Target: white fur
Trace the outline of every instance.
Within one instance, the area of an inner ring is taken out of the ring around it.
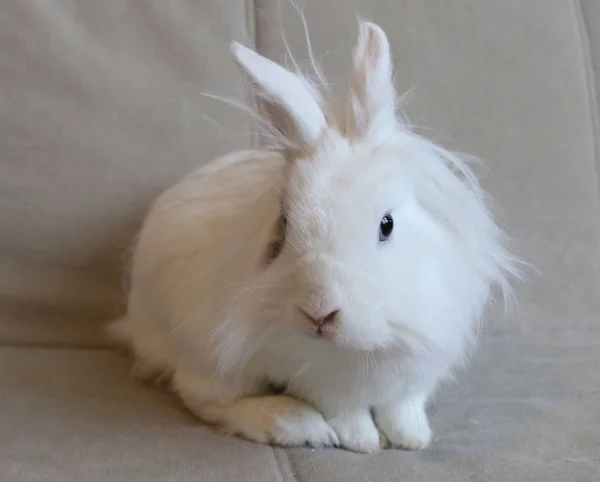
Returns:
[[[468,167],[457,157],[410,132],[394,115],[396,101],[388,42],[381,28],[363,21],[355,54],[346,117],[335,122],[314,90],[306,81],[239,45],[232,48],[238,64],[250,77],[263,102],[269,103],[268,122],[290,142],[283,152],[250,151],[233,153],[207,164],[165,192],[154,204],[142,228],[134,253],[127,315],[113,327],[133,347],[142,375],[172,375],[172,386],[191,410],[204,420],[255,441],[291,445],[336,445],[366,453],[385,446],[413,449],[426,447],[432,436],[424,409],[430,395],[458,362],[464,360],[494,284],[507,291],[507,274],[516,274],[513,259],[502,245],[502,234],[490,217],[478,184]],[[280,212],[280,200],[288,219],[287,235],[280,255],[265,267],[265,252]],[[314,336],[316,330],[299,309],[316,317],[340,309],[336,325],[328,338]],[[389,241],[379,244],[378,229],[381,218],[388,212],[394,216],[394,230]],[[286,385],[286,395],[267,396],[270,382]]]

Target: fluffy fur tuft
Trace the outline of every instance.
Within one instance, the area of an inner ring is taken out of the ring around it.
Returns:
[[[127,314],[114,328],[129,342],[137,358],[138,373],[147,376],[171,375],[173,388],[200,418],[255,441],[289,445],[335,445],[366,453],[383,447],[424,448],[432,438],[425,410],[430,395],[455,366],[466,359],[495,286],[508,301],[511,297],[509,278],[519,275],[516,258],[507,250],[505,237],[491,216],[485,195],[466,161],[412,132],[396,113],[398,100],[393,83],[390,47],[384,31],[374,23],[360,22],[344,118],[334,118],[327,95],[314,83],[238,44],[231,46],[234,58],[249,80],[260,104],[259,120],[276,139],[272,150],[237,152],[212,161],[165,192],[154,204],[145,222],[134,252]],[[272,383],[285,387],[285,393],[274,398],[268,395]],[[383,232],[383,223],[393,222],[393,230]]]

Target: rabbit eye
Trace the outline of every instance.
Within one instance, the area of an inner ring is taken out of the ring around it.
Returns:
[[[393,230],[394,222],[390,213],[386,213],[381,220],[379,228],[379,241],[382,242],[386,241],[391,235]]]

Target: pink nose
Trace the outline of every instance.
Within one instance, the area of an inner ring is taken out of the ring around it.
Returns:
[[[314,318],[311,316],[307,314],[308,317],[313,324],[320,326],[328,324],[334,321],[335,318],[338,313],[339,310],[335,310],[323,317]]]

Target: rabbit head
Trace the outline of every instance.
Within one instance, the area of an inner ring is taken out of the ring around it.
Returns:
[[[341,350],[436,350],[456,355],[469,337],[495,284],[507,290],[506,275],[514,270],[511,256],[502,245],[502,234],[489,215],[477,181],[463,160],[410,131],[398,118],[389,43],[383,30],[373,23],[361,22],[358,41],[353,54],[353,63],[344,115],[334,116],[329,103],[317,87],[301,75],[289,71],[240,44],[232,45],[235,60],[250,80],[265,119],[275,136],[286,159],[285,180],[280,193],[281,215],[273,229],[275,238],[267,252],[268,264],[260,275],[265,283],[274,286],[269,296],[272,321],[285,336]]]

